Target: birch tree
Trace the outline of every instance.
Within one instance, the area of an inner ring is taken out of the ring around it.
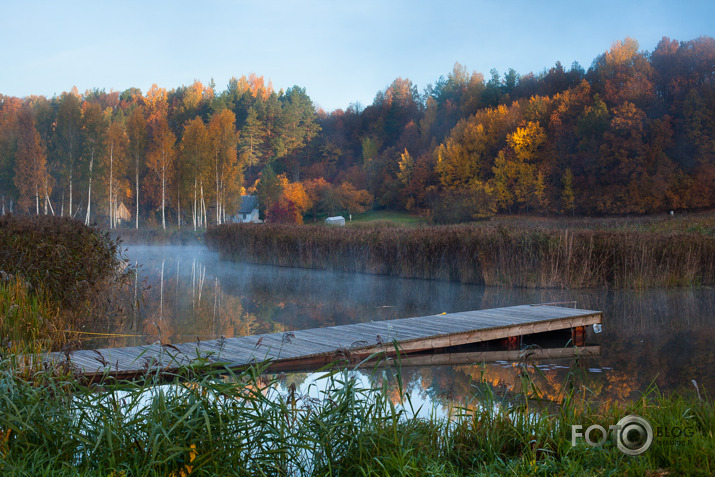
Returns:
[[[139,106],[133,110],[128,119],[127,123],[128,151],[134,166],[134,180],[135,204],[136,208],[135,215],[135,228],[139,229],[140,187],[139,181],[140,173],[140,169],[144,162],[147,138],[147,126],[145,118],[141,108]]]
[[[209,127],[209,132],[212,167],[215,183],[216,224],[220,224],[225,221],[227,201],[237,201],[237,193],[241,188],[242,176],[239,166],[237,155],[238,134],[235,128],[235,114],[229,110],[223,110],[213,115]]]
[[[60,98],[57,115],[55,132],[57,145],[64,159],[64,174],[66,178],[68,189],[68,215],[73,216],[73,200],[74,168],[81,149],[81,105],[79,96],[75,89],[70,93],[63,93]],[[64,191],[63,194],[61,210],[61,215],[64,215]]]
[[[93,169],[95,161],[95,157],[100,154],[102,148],[107,127],[100,105],[96,103],[84,102],[82,109],[82,130],[84,138],[85,148],[85,153],[89,156],[88,163],[88,188],[87,203],[85,219],[85,225],[89,225],[91,214],[92,192]]]
[[[116,228],[118,224],[117,214],[119,203],[120,186],[126,179],[127,170],[126,153],[129,141],[124,126],[120,120],[115,120],[110,123],[106,134],[104,159],[106,172],[104,176],[108,182],[106,187],[107,193],[108,214],[109,224],[110,228]]]
[[[160,189],[160,204],[162,229],[166,230],[166,219],[167,189],[170,184],[174,174],[175,148],[176,138],[169,128],[168,119],[164,116],[160,116],[153,121],[152,126],[152,139],[147,157],[147,165],[153,177],[157,182]],[[155,201],[158,194],[156,192],[152,195]],[[149,181],[150,188],[153,181]]]
[[[194,231],[199,227],[206,227],[206,214],[205,201],[203,195],[203,187],[206,166],[210,160],[209,140],[208,131],[203,121],[198,116],[186,123],[181,141],[180,152],[180,161],[178,166],[180,179],[190,190],[184,187],[185,195],[187,191],[193,196],[192,209],[192,223]]]

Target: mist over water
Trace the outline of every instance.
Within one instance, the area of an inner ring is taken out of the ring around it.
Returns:
[[[589,359],[540,361],[530,368],[547,395],[559,393],[568,372],[576,373],[580,383],[601,400],[634,400],[654,381],[661,391],[680,389],[694,392],[693,379],[701,392],[715,393],[715,347],[715,289],[660,289],[643,291],[522,289],[486,287],[454,283],[254,265],[222,261],[203,246],[149,246],[129,245],[128,257],[140,265],[140,279],[149,287],[139,312],[121,331],[133,337],[113,341],[110,346],[128,346],[157,341],[173,343],[294,330],[380,320],[527,304],[572,301],[580,308],[604,311],[603,333],[588,333],[588,344],[601,344],[601,356]],[[514,389],[518,388],[518,367],[513,363],[500,362],[475,365],[405,368],[402,373],[407,385],[427,401],[446,403],[456,401],[462,402],[473,392],[472,381],[481,377],[495,385]],[[313,382],[314,374],[294,374],[289,379],[293,383]],[[378,373],[370,379],[384,379],[384,373]]]

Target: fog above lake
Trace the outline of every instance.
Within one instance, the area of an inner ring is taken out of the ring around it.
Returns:
[[[132,263],[139,263],[141,280],[148,286],[140,312],[131,323],[122,323],[122,332],[134,337],[113,342],[111,346],[127,346],[159,340],[174,343],[347,324],[361,322],[527,304],[576,301],[577,308],[603,310],[603,334],[589,333],[588,342],[601,345],[603,355],[576,363],[571,360],[539,364],[546,382],[557,382],[575,367],[583,371],[585,385],[597,389],[600,396],[609,399],[632,399],[653,381],[662,389],[694,389],[691,380],[695,380],[701,389],[715,392],[712,368],[715,363],[715,353],[711,347],[714,337],[715,289],[661,289],[638,291],[494,288],[454,283],[254,265],[224,261],[202,246],[151,246],[129,245],[127,254]],[[437,396],[469,393],[471,379],[478,379],[486,368],[478,366],[454,366],[405,370],[405,375],[428,394]],[[510,386],[514,380],[515,369],[512,363],[490,363],[486,377],[501,385]]]

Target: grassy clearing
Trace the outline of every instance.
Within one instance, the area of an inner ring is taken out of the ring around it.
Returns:
[[[298,394],[293,386],[283,386],[278,378],[261,377],[261,365],[237,374],[227,369],[199,376],[190,366],[181,370],[169,384],[161,384],[149,375],[143,382],[116,383],[109,381],[88,385],[74,375],[70,366],[32,370],[19,366],[15,356],[7,356],[0,361],[0,472],[4,475],[291,475],[504,475],[589,475],[656,474],[711,475],[715,470],[715,407],[712,401],[694,396],[663,396],[654,391],[629,405],[599,406],[582,398],[575,383],[563,388],[572,390],[554,402],[543,402],[524,365],[523,392],[516,395],[498,395],[487,383],[474,382],[474,394],[466,405],[452,410],[449,418],[417,418],[408,394],[402,387],[399,369],[393,387],[363,387],[354,372],[345,370],[324,373],[325,390],[319,400]],[[638,457],[624,455],[610,438],[602,447],[590,447],[581,440],[571,446],[571,424],[611,426],[630,413],[645,417],[659,433],[650,449]],[[688,429],[687,437],[665,438],[663,430]]]
[[[386,210],[376,211],[371,210],[365,213],[352,215],[352,221],[348,221],[346,216],[346,225],[350,226],[363,225],[390,226],[413,225],[422,225],[427,223],[427,218],[413,215],[405,212],[390,211]]]
[[[210,228],[205,235],[207,245],[221,253],[227,259],[272,265],[391,275],[412,278],[447,280],[496,286],[585,288],[593,287],[634,288],[715,285],[715,236],[699,233],[680,232],[662,233],[630,229],[548,228],[536,223],[510,225],[485,223],[477,225],[406,227],[314,227],[262,224],[231,224]]]

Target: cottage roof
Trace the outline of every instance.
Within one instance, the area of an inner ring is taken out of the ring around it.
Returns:
[[[253,210],[258,208],[258,199],[254,196],[249,195],[241,197],[241,202],[238,213],[241,214],[251,214]]]

